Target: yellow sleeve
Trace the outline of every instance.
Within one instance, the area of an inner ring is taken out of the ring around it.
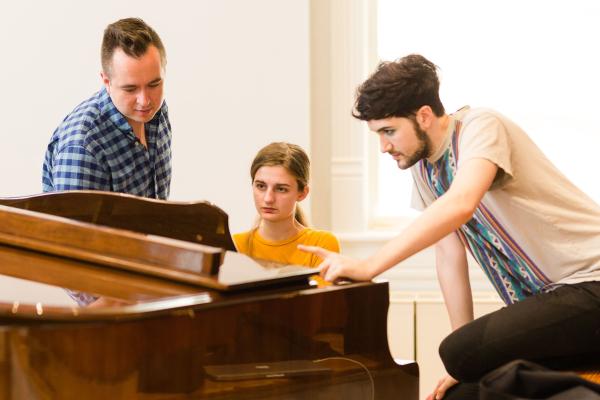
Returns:
[[[339,253],[340,251],[340,245],[338,240],[336,236],[332,233],[328,231],[320,231],[318,239],[314,245],[318,246],[331,251]]]
[[[248,252],[248,241],[251,231],[247,231],[247,232],[238,233],[233,235],[234,245],[235,243],[236,248],[239,253],[247,254]]]
[[[337,238],[334,234],[330,233],[326,237],[326,243],[323,247],[331,251],[333,251],[339,253],[340,251],[340,246],[339,242]]]

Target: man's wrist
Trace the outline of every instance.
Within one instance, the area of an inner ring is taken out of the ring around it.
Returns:
[[[365,280],[371,280],[377,275],[376,268],[376,264],[372,257],[370,257],[360,261],[360,268],[363,272],[365,276]]]

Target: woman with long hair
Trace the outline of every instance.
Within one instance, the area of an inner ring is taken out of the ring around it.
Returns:
[[[305,217],[298,203],[306,198],[309,192],[310,161],[307,155],[300,146],[276,141],[262,148],[255,157],[250,169],[255,207],[258,213],[258,222],[254,228],[246,232],[235,234],[234,239],[238,251],[253,257],[283,263],[317,267],[322,260],[317,256],[298,250],[296,245],[300,244],[324,247],[331,251],[339,252],[339,242],[331,232],[309,228]]]

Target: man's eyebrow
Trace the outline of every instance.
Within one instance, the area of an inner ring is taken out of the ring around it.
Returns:
[[[383,131],[391,129],[391,126],[384,126],[380,128],[375,132],[379,133],[382,133]]]
[[[131,84],[126,84],[119,87],[122,89],[133,89],[138,87],[137,85]],[[159,77],[153,80],[148,83],[150,85],[154,84],[159,83],[163,80],[161,79],[163,78]]]

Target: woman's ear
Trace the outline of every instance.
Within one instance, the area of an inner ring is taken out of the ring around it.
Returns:
[[[310,190],[308,185],[307,184],[304,188],[304,190],[300,192],[298,196],[297,201],[301,201],[305,199],[309,193]]]

